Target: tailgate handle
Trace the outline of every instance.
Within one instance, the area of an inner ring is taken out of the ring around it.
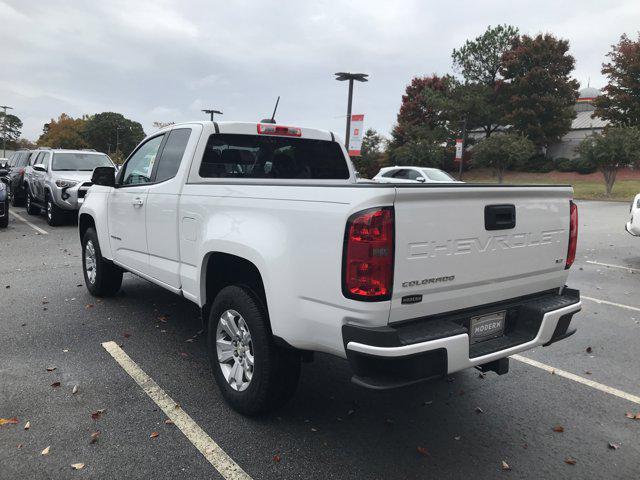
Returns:
[[[502,230],[515,228],[516,224],[516,213],[515,206],[511,204],[502,204],[498,205],[486,205],[484,210],[485,216],[485,230]]]

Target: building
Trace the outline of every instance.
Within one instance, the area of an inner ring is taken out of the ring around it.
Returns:
[[[595,109],[593,102],[601,93],[599,89],[589,87],[579,90],[579,97],[574,107],[576,114],[576,118],[572,121],[571,130],[558,142],[549,146],[547,153],[550,158],[574,158],[578,156],[576,148],[581,141],[588,136],[594,133],[601,133],[608,122],[598,117],[592,117]]]

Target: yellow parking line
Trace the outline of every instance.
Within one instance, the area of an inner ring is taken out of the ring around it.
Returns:
[[[160,387],[113,341],[101,343],[105,349],[145,392],[163,411],[183,433],[187,438],[225,479],[232,480],[251,480],[251,478],[173,399]]]
[[[606,385],[588,379],[563,370],[559,369],[520,355],[512,355],[510,358],[538,368],[561,377],[566,378],[608,394],[613,395],[631,402],[638,404],[640,404],[640,397]]]
[[[31,227],[38,232],[42,234],[48,234],[48,232],[41,228],[35,225],[15,212],[10,210],[10,213],[17,218]]]

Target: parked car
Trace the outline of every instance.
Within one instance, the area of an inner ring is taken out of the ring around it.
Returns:
[[[401,166],[395,166],[391,167],[383,167],[373,179],[378,182],[387,183],[448,183],[459,182],[445,172],[436,168]]]
[[[632,235],[636,236],[640,236],[640,194],[637,194],[634,199],[631,203],[630,208],[630,217],[628,221],[625,226],[626,231]]]
[[[23,205],[26,198],[26,192],[24,184],[24,176],[26,168],[29,166],[32,158],[32,150],[20,150],[15,152],[9,157],[8,164],[9,170],[6,177],[12,204],[14,206],[19,206]]]
[[[564,286],[576,253],[578,216],[571,186],[442,185],[358,183],[347,153],[332,132],[262,123],[196,122],[171,126],[145,139],[132,153],[116,177],[112,167],[96,168],[79,216],[84,280],[91,295],[112,296],[120,289],[124,270],[135,274],[201,306],[214,378],[228,404],[244,414],[260,413],[279,406],[293,395],[300,373],[300,359],[312,359],[312,352],[323,352],[347,359],[353,372],[352,382],[373,389],[388,389],[439,377],[471,367],[506,374],[510,355],[539,346],[546,346],[572,335],[571,318],[581,307],[579,292]]]
[[[91,178],[94,168],[102,166],[114,167],[113,162],[106,154],[87,150],[40,149],[34,151],[35,159],[31,168],[27,168],[25,181],[27,213],[31,215],[39,214],[41,208],[45,210],[48,225],[55,226],[63,222],[65,214],[79,210],[85,195],[91,184]]]
[[[7,228],[9,221],[9,205],[8,190],[6,184],[0,180],[0,228]]]

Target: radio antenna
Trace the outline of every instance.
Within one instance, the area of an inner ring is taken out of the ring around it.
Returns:
[[[276,123],[275,119],[275,115],[279,104],[280,96],[278,96],[276,102],[273,113],[271,118],[261,120],[261,123],[265,123],[274,124]]]

